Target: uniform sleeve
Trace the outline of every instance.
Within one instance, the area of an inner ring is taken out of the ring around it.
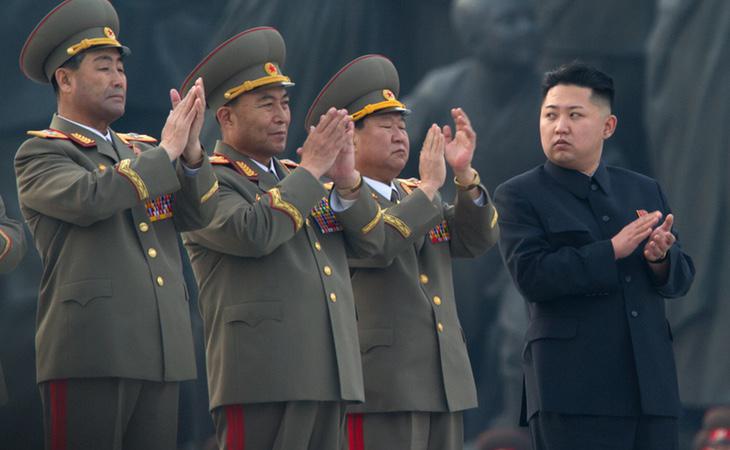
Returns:
[[[338,221],[343,227],[343,231],[345,238],[348,257],[363,258],[377,254],[382,250],[385,237],[385,233],[381,209],[372,196],[372,192],[367,184],[363,183],[360,189],[358,198],[346,209],[335,212]]]
[[[384,239],[382,249],[378,254],[369,258],[359,259],[350,258],[349,263],[352,268],[381,268],[389,266],[398,255],[424,238],[427,231],[437,225],[442,219],[442,212],[437,199],[433,202],[418,188],[399,203],[381,211],[384,224]]]
[[[15,167],[20,201],[26,206],[47,216],[80,226],[88,226],[110,217],[121,210],[128,209],[148,199],[179,190],[180,184],[174,168],[162,146],[142,152],[136,159],[123,159],[115,167],[91,170],[84,167],[81,154],[74,154],[72,147],[65,141],[35,138],[28,141],[19,149],[15,159]]]
[[[21,222],[11,219],[7,217],[4,204],[0,197],[0,273],[7,273],[13,270],[19,264],[26,252],[27,247],[24,230]]]
[[[678,234],[675,229],[671,229],[676,239],[675,243],[670,249],[668,253],[669,269],[667,280],[664,284],[656,286],[657,292],[665,298],[674,298],[684,296],[689,290],[693,282],[695,273],[695,268],[691,257],[682,250]],[[671,213],[671,209],[658,183],[657,188],[661,201],[664,217]]]
[[[444,216],[447,221],[451,235],[450,246],[452,255],[456,257],[475,257],[485,252],[497,242],[499,237],[498,214],[485,187],[480,185],[479,188],[483,193],[485,201],[483,206],[478,206],[467,191],[458,191],[454,205],[445,205]]]
[[[207,227],[186,234],[186,241],[198,244],[220,253],[243,257],[259,257],[267,255],[292,238],[303,227],[305,218],[318,201],[327,195],[321,183],[305,169],[297,168],[274,188],[256,198],[254,193],[246,191],[240,184],[250,182],[226,168],[219,171],[219,194],[218,207],[212,220]]]
[[[495,192],[495,203],[499,212],[500,242],[500,249],[506,264],[518,288],[528,302],[547,302],[567,296],[580,296],[590,294],[600,294],[617,290],[619,286],[618,270],[610,240],[603,240],[590,243],[580,247],[564,246],[556,249],[551,246],[537,213],[530,203],[514,185],[502,184]]]
[[[219,185],[207,155],[205,155],[201,166],[192,175],[188,173],[182,163],[178,162],[177,167],[177,175],[181,188],[175,195],[174,206],[175,213],[173,217],[176,229],[181,232],[203,228],[208,225],[213,218],[218,204],[218,195]]]

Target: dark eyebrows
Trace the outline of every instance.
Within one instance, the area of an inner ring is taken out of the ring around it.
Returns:
[[[566,109],[572,110],[577,109],[582,109],[585,107],[581,105],[570,105],[572,106],[568,106]],[[560,107],[561,106],[549,104],[551,105],[546,105],[542,108],[547,109],[560,109]]]

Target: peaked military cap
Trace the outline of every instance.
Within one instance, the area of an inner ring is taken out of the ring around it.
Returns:
[[[305,129],[316,125],[320,117],[331,107],[347,109],[353,120],[357,121],[371,114],[397,111],[406,114],[411,113],[404,104],[397,99],[399,92],[399,77],[396,68],[388,58],[380,55],[371,54],[362,56],[350,62],[337,72],[322,89],[311,106],[305,119]]]
[[[182,96],[193,86],[197,78],[202,77],[205,87],[206,100],[209,108],[215,110],[245,93],[261,87],[281,86],[286,87],[295,85],[281,71],[285,61],[286,51],[284,40],[276,29],[269,27],[257,27],[241,32],[219,45],[195,67],[182,84],[180,91]]]
[[[115,10],[108,0],[65,0],[45,16],[30,34],[22,48],[19,61],[21,69],[25,76],[34,81],[45,84],[50,83],[55,71],[71,58],[90,48],[118,48],[123,55],[129,55],[129,49],[121,44],[117,38],[119,31],[119,20]]]

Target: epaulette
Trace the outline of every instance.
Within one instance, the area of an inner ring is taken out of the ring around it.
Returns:
[[[33,136],[46,139],[62,139],[67,140],[70,138],[65,134],[57,130],[51,129],[47,129],[43,130],[31,130],[27,131],[27,134]]]
[[[228,165],[231,163],[228,159],[221,155],[212,155],[214,156],[210,156],[209,160],[211,164],[218,165]]]
[[[280,159],[279,161],[287,172],[287,174],[291,173],[291,169],[296,169],[299,165],[299,164],[292,160],[288,159]]]
[[[397,179],[399,182],[401,186],[406,193],[407,194],[411,194],[413,190],[419,187],[421,181],[419,179],[415,178],[411,178],[407,179]]]
[[[131,142],[157,143],[158,141],[156,138],[146,135],[134,133],[116,133],[119,138],[126,144],[129,145],[130,141]]]
[[[233,161],[229,160],[225,155],[215,154],[210,157],[211,164],[218,165],[226,165],[230,167],[240,174],[247,177],[249,180],[254,181],[258,180],[258,172],[256,171],[243,161]]]

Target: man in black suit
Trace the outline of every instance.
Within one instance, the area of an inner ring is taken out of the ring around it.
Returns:
[[[548,162],[502,184],[495,192],[501,230],[500,248],[511,275],[528,304],[530,319],[523,354],[526,403],[523,412],[528,421],[535,450],[617,449],[672,450],[677,448],[676,419],[680,410],[671,332],[665,317],[664,299],[684,296],[695,277],[692,260],[682,250],[672,229],[674,218],[657,181],[633,172],[601,163],[603,145],[616,129],[617,118],[612,114],[613,83],[610,77],[588,66],[574,63],[545,74],[540,120],[541,143]]]

